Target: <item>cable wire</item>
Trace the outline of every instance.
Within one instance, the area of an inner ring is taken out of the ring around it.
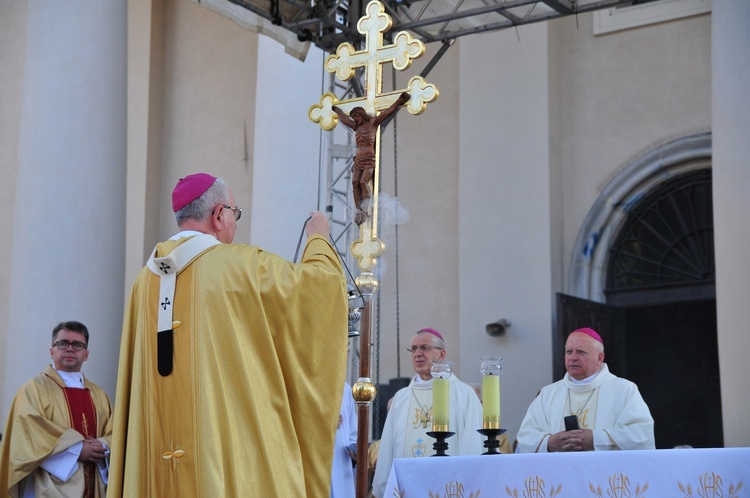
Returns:
[[[296,263],[299,252],[301,245],[302,240],[305,233],[306,224],[311,220],[312,216],[309,216],[305,221],[303,224],[302,230],[297,244],[293,260],[293,263]]]
[[[399,217],[398,186],[398,150],[397,129],[398,119],[393,119],[393,149],[394,153],[393,164],[394,177],[395,219],[394,225],[395,233],[395,282],[396,290],[395,294],[396,308],[396,346],[397,368],[397,377],[401,377],[401,371],[400,367],[401,363],[400,326],[400,309],[399,276]],[[396,77],[395,68],[392,68],[392,85],[394,92],[396,85]]]

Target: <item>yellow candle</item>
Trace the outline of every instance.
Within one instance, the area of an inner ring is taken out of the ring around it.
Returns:
[[[433,421],[432,430],[445,432],[449,431],[450,390],[449,379],[433,378]]]
[[[500,380],[499,375],[488,374],[483,376],[482,388],[483,402],[483,429],[500,429]]]

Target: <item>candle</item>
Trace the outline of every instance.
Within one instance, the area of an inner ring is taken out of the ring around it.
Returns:
[[[484,375],[482,384],[483,404],[483,428],[488,429],[500,429],[500,379],[498,375]]]
[[[483,375],[482,387],[483,399],[483,429],[500,429],[500,379],[499,375],[502,370],[501,364],[502,358],[496,357],[486,357],[481,359],[481,371]]]
[[[452,362],[445,360],[430,360],[433,364],[430,371],[433,378],[433,403],[432,407],[433,413],[433,419],[432,432],[449,432],[450,402],[450,388],[449,379],[452,374],[451,368]]]
[[[433,378],[433,421],[432,430],[436,432],[440,431],[445,432],[449,431],[450,392],[450,380],[441,378]]]

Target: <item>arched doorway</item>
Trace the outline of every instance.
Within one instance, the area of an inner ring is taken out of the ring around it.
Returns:
[[[699,447],[723,446],[718,359],[713,242],[713,222],[710,160],[703,156],[704,146],[694,147],[700,154],[692,155],[672,142],[665,150],[681,150],[674,161],[664,160],[664,148],[651,157],[659,158],[661,165],[647,162],[626,172],[632,179],[647,169],[649,174],[635,182],[630,190],[621,189],[622,196],[608,213],[595,213],[600,217],[606,215],[608,222],[600,227],[598,243],[582,247],[600,267],[579,273],[588,277],[589,295],[600,296],[599,301],[560,294],[558,298],[558,328],[555,341],[556,372],[562,376],[564,338],[574,328],[587,325],[597,328],[605,340],[607,361],[613,373],[636,382],[654,417],[657,448],[668,448],[683,444]],[[704,141],[691,138],[687,143],[706,145]],[[627,178],[618,178],[613,183],[627,184]]]

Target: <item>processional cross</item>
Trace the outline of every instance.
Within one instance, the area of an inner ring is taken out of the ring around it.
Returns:
[[[406,70],[413,60],[423,55],[425,48],[421,40],[413,39],[409,33],[404,31],[397,33],[391,45],[383,45],[383,34],[392,27],[392,19],[385,11],[383,3],[373,0],[366,6],[366,14],[357,22],[357,29],[365,38],[365,47],[357,52],[351,43],[345,42],[338,46],[336,53],[328,56],[325,61],[325,69],[343,81],[347,81],[353,77],[357,68],[364,68],[365,96],[341,101],[332,93],[325,93],[318,104],[311,106],[308,113],[310,120],[317,123],[325,130],[331,130],[337,126],[338,118],[332,107],[337,107],[347,114],[357,107],[362,107],[369,116],[375,117],[379,111],[388,109],[404,91],[410,95],[406,105],[409,112],[416,115],[421,114],[428,104],[437,99],[438,91],[435,85],[426,83],[422,77],[416,76],[410,79],[406,89],[382,93],[382,65],[391,62],[396,70]],[[360,270],[368,274],[367,282],[372,282],[372,271],[378,258],[386,247],[377,236],[378,184],[378,174],[380,159],[380,134],[378,129],[374,149],[375,165],[371,202],[371,213],[360,227],[360,238],[352,244],[351,251],[357,257]]]
[[[371,0],[365,10],[366,14],[357,22],[357,29],[365,38],[364,49],[357,51],[351,43],[346,42],[339,45],[335,54],[329,55],[325,61],[325,69],[343,81],[347,81],[353,77],[357,68],[364,68],[364,97],[339,101],[333,93],[324,93],[319,103],[311,106],[308,112],[309,119],[328,131],[336,127],[339,117],[336,110],[344,114],[340,120],[346,119],[349,127],[357,120],[363,120],[362,115],[352,119],[354,109],[360,107],[375,122],[379,112],[386,114],[396,110],[388,108],[404,103],[411,114],[420,115],[428,104],[437,99],[438,91],[435,85],[426,83],[421,76],[412,77],[405,89],[382,93],[382,65],[391,62],[396,70],[406,70],[413,60],[423,55],[425,49],[423,41],[412,38],[410,34],[404,31],[397,33],[391,45],[383,45],[383,33],[391,28],[392,20],[379,0]],[[385,251],[385,244],[377,237],[378,201],[378,183],[380,160],[380,129],[376,126],[373,149],[363,151],[362,146],[373,141],[370,135],[357,139],[358,155],[367,156],[366,164],[370,168],[374,158],[373,185],[368,185],[371,198],[368,206],[355,206],[367,211],[362,219],[360,210],[355,218],[359,226],[359,239],[352,243],[351,252],[358,260],[360,274],[355,280],[365,302],[361,322],[359,378],[352,389],[358,408],[357,480],[356,491],[357,498],[363,498],[367,495],[368,465],[369,406],[376,396],[376,389],[370,378],[370,332],[372,319],[371,300],[379,285],[373,273],[378,257]],[[401,96],[404,92],[408,93],[408,101],[404,102]]]

